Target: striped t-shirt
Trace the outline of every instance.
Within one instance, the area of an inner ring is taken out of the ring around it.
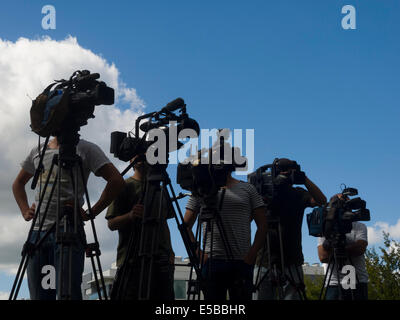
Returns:
[[[219,212],[228,243],[232,252],[233,259],[238,260],[243,260],[251,246],[251,222],[253,218],[253,211],[258,208],[265,206],[261,197],[257,192],[254,186],[245,182],[238,182],[231,187],[225,189],[221,210]],[[214,219],[211,227],[213,230],[212,258],[225,259],[228,257],[217,226]],[[191,196],[188,201],[186,208],[196,213],[201,213],[202,199]],[[206,239],[205,252],[210,256],[210,245],[211,235],[208,230]],[[204,244],[205,230],[205,223],[203,223],[202,245]],[[221,197],[222,191],[220,190],[217,195]]]

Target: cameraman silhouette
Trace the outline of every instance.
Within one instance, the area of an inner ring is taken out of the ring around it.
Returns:
[[[326,278],[331,280],[323,285],[327,286],[326,295],[326,300],[339,300],[339,291],[340,289],[344,300],[368,300],[368,272],[367,274],[364,254],[368,245],[367,230],[366,225],[358,221],[352,222],[352,223],[352,228],[350,233],[345,234],[346,240],[344,249],[348,258],[345,263],[354,266],[357,279],[355,289],[342,290],[338,285],[337,274],[339,271],[339,278],[341,274],[341,270],[337,270],[338,264],[335,263],[333,274],[330,267],[329,273]],[[318,238],[318,252],[319,258],[322,263],[328,263],[333,253],[333,244],[331,240],[327,240],[324,236],[323,237]],[[338,193],[335,197],[340,199],[349,200],[349,198]],[[341,277],[340,282],[343,280]]]
[[[125,184],[118,171],[99,147],[95,144],[81,139],[77,146],[77,153],[82,159],[85,181],[80,181],[78,185],[78,199],[83,222],[90,218],[82,208],[84,201],[84,192],[83,185],[86,185],[91,172],[104,179],[107,183],[99,199],[92,207],[92,214],[97,217],[117,196]],[[43,170],[41,174],[40,182],[36,188],[35,203],[29,206],[25,186],[34,175],[39,163],[39,147],[34,147],[21,165],[21,169],[12,186],[13,194],[25,221],[31,221],[36,214],[35,210],[49,172],[54,154],[59,154],[60,146],[56,136],[49,143],[43,158]],[[55,269],[57,274],[62,269],[59,265],[60,245],[56,242],[55,229],[50,234],[29,261],[27,269],[28,283],[31,300],[56,300],[56,289],[45,289],[41,286],[43,266],[52,265]],[[47,231],[53,225],[57,218],[57,197],[52,197],[50,202],[50,187],[44,195],[44,200],[30,240],[33,244],[39,238],[43,238]],[[79,225],[79,233],[82,241],[74,247],[72,259],[72,300],[82,300],[81,285],[84,265],[86,238],[82,221]],[[63,206],[73,206],[74,200],[73,184],[71,179],[68,175],[63,173],[60,184],[61,186],[60,199]],[[39,235],[39,226],[48,201],[49,209],[42,230]],[[55,184],[56,173],[54,170],[50,178],[50,184]],[[44,142],[40,147],[41,151],[44,147]],[[68,249],[63,247],[66,255]],[[66,270],[66,266],[62,267]]]
[[[304,262],[302,250],[302,225],[305,208],[319,206],[326,204],[326,197],[321,191],[303,172],[299,171],[300,167],[296,162],[285,158],[275,160],[276,169],[278,173],[274,180],[274,185],[277,195],[273,200],[264,198],[267,208],[267,216],[268,230],[270,242],[270,250],[269,254],[266,247],[259,251],[257,265],[262,268],[254,274],[261,273],[257,276],[262,280],[258,287],[257,300],[273,300],[277,299],[276,290],[278,286],[281,290],[281,294],[280,299],[289,300],[297,300],[301,299],[300,290],[304,290],[302,266]],[[269,269],[268,255],[271,259],[270,264],[272,269],[279,270],[277,277],[273,277],[274,271]],[[304,184],[307,190],[300,187],[293,187],[293,183],[298,184]],[[284,265],[284,274],[282,274],[282,257]],[[280,233],[282,244],[280,242],[278,228],[280,229]],[[278,284],[276,278],[283,279]],[[293,179],[294,175],[298,177]]]
[[[231,260],[225,250],[223,241],[215,222],[211,222],[214,232],[213,236],[208,236],[205,251],[205,266],[202,271],[207,278],[207,284],[203,289],[205,300],[226,300],[228,291],[231,301],[251,300],[253,287],[253,270],[258,250],[262,248],[265,237],[266,226],[264,202],[253,185],[233,178],[228,171],[226,186],[217,192],[223,199],[219,213],[222,222],[226,233],[226,239],[232,253]],[[199,198],[191,196],[186,206],[185,220],[191,240],[195,242],[192,228],[201,208],[201,202]],[[251,222],[254,218],[257,228],[253,244],[251,244]],[[209,256],[212,248],[212,257]]]

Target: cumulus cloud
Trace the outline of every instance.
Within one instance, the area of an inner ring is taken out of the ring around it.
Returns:
[[[8,292],[4,292],[0,291],[0,300],[8,300],[9,294]]]
[[[112,63],[107,62],[102,56],[82,47],[74,37],[69,37],[61,41],[56,41],[48,37],[34,40],[21,38],[14,42],[0,39],[0,72],[2,79],[0,83],[0,201],[0,271],[14,274],[20,259],[20,252],[27,235],[29,224],[24,222],[12,194],[11,185],[20,168],[19,164],[26,156],[32,147],[37,144],[37,135],[31,132],[29,127],[30,121],[29,112],[31,105],[30,98],[35,98],[49,84],[58,79],[68,78],[74,71],[86,69],[92,72],[98,72],[101,76],[100,80],[105,81],[107,85],[115,89],[116,97],[116,102],[114,106],[100,106],[95,109],[95,119],[90,119],[88,125],[82,128],[80,133],[83,138],[99,145],[119,168],[124,167],[123,163],[117,161],[109,154],[110,134],[113,130],[126,131],[132,129],[135,120],[144,108],[144,104],[134,88],[128,87],[121,79],[117,67]],[[102,252],[103,269],[107,269],[115,257],[117,235],[107,230],[103,212],[95,221]],[[102,179],[92,176],[89,180],[89,188],[90,198],[93,203],[97,200],[105,184]],[[27,187],[29,199],[33,199],[33,192]],[[88,234],[92,232],[87,228]]]
[[[383,241],[383,232],[389,233],[392,239],[400,239],[400,219],[399,219],[396,224],[392,225],[386,222],[376,222],[372,227],[368,227],[368,240],[369,244],[375,244],[379,243]]]

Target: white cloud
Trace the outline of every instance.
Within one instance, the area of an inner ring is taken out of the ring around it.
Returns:
[[[400,219],[399,219],[396,224],[392,225],[386,222],[376,222],[372,227],[368,227],[368,240],[369,244],[375,244],[379,243],[383,241],[383,231],[390,234],[391,238],[396,239],[400,239]]]
[[[8,300],[9,296],[9,294],[11,293],[5,292],[0,291],[0,300]]]
[[[37,144],[37,135],[31,132],[29,125],[31,120],[29,114],[31,103],[28,97],[35,98],[49,84],[58,79],[68,78],[74,71],[86,69],[92,72],[100,73],[102,81],[115,89],[116,97],[115,106],[98,106],[95,110],[96,119],[89,119],[88,124],[82,128],[80,133],[83,138],[99,145],[119,168],[123,167],[122,163],[118,161],[109,154],[110,134],[113,130],[126,131],[132,129],[135,120],[144,106],[143,102],[138,96],[134,88],[129,88],[120,78],[118,69],[114,64],[107,62],[104,58],[81,46],[73,36],[61,41],[56,41],[49,38],[44,38],[36,40],[21,38],[14,42],[0,39],[0,73],[2,77],[0,84],[0,151],[0,236],[0,270],[9,274],[14,274],[20,259],[20,252],[28,232],[29,224],[24,222],[12,194],[11,185],[20,168],[19,164],[26,156],[32,147]],[[115,257],[117,234],[108,231],[103,212],[95,221],[102,252],[102,260],[103,268],[107,269]],[[89,180],[89,190],[91,202],[96,202],[105,183],[101,179],[93,176]],[[33,195],[27,185],[30,200]]]

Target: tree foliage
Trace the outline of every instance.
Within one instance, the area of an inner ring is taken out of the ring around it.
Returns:
[[[316,277],[305,276],[304,279],[304,283],[306,287],[306,291],[307,299],[310,300],[319,300],[319,298],[323,282],[324,277],[322,276],[314,276]]]
[[[365,256],[366,256],[366,266],[369,277],[368,294],[370,300],[400,300],[400,243],[390,238],[390,234],[383,232],[384,242],[384,247],[379,247],[378,253],[375,248],[367,249]]]

